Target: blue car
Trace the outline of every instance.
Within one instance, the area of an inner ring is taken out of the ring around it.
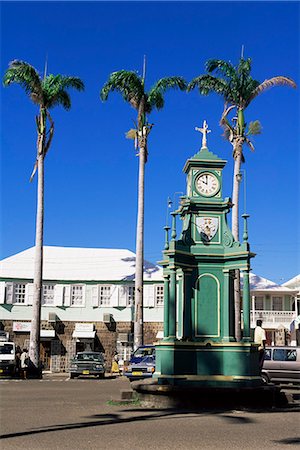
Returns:
[[[137,380],[135,379],[151,378],[155,370],[155,347],[152,345],[145,345],[140,347],[134,352],[132,356],[129,364],[124,371],[124,375],[128,377],[130,381]]]

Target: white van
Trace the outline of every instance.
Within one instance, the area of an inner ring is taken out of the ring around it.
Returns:
[[[15,374],[16,369],[16,365],[15,344],[12,342],[4,341],[0,341],[0,376],[7,375],[14,376]]]

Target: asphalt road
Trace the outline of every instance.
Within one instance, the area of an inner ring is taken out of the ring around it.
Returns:
[[[0,443],[1,450],[70,450],[92,450],[97,449],[126,450],[144,450],[243,449],[280,449],[295,447],[300,444],[300,408],[296,407],[285,410],[274,410],[256,412],[224,410],[204,411],[195,412],[145,409],[137,405],[129,405],[111,404],[111,400],[120,399],[120,389],[130,389],[130,383],[124,378],[99,380],[93,379],[82,379],[70,380],[65,377],[46,377],[42,380],[0,380],[1,407],[0,412],[2,439]]]

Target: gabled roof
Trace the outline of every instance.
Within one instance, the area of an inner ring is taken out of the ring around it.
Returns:
[[[282,293],[291,294],[291,295],[296,292],[295,291],[284,286],[280,285],[277,284],[265,278],[259,276],[253,273],[250,273],[250,290],[253,291],[265,293],[269,292],[274,293]],[[243,284],[242,273],[241,274],[241,284]]]
[[[129,250],[124,249],[82,248],[44,246],[43,280],[78,281],[133,281],[135,276],[135,254]],[[34,258],[35,246],[5,259],[0,262],[0,278],[33,279],[34,265]],[[144,281],[162,281],[162,269],[158,266],[146,261],[144,263]]]
[[[296,289],[296,290],[300,291],[300,274],[289,280],[282,285],[292,289]]]
[[[135,254],[129,250],[125,249],[83,248],[48,246],[44,246],[44,259],[43,280],[72,281],[76,281],[80,282],[89,281],[105,282],[106,281],[134,281],[135,275]],[[35,247],[30,248],[0,261],[0,278],[10,279],[33,280],[34,260]],[[291,289],[285,285],[281,286],[267,279],[254,274],[250,272],[250,287],[251,291],[262,292],[268,292],[292,294],[297,292],[297,289]],[[160,266],[144,261],[144,281],[163,281],[163,272]]]

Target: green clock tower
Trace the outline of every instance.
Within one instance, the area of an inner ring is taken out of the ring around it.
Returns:
[[[191,385],[214,387],[239,387],[258,386],[262,383],[259,375],[257,346],[250,340],[250,299],[249,280],[250,260],[254,255],[250,252],[247,229],[247,215],[243,214],[244,224],[243,243],[236,242],[227,224],[227,215],[230,211],[231,203],[230,198],[223,198],[223,189],[222,174],[226,162],[207,149],[207,135],[210,131],[204,121],[203,128],[195,128],[203,134],[202,149],[185,163],[184,170],[187,176],[187,195],[182,197],[179,209],[172,213],[171,239],[169,239],[169,227],[165,227],[166,238],[162,264],[164,271],[164,338],[156,347],[156,370],[154,377],[158,379],[158,384]],[[234,342],[234,269],[240,269],[243,277],[242,321],[243,337],[242,342]],[[177,237],[176,224],[177,216],[182,220],[182,230]]]

